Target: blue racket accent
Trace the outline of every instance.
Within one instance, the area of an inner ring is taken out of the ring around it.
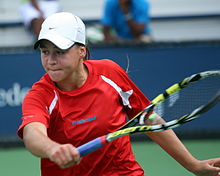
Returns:
[[[77,148],[77,149],[79,152],[81,157],[82,157],[100,148],[104,146],[107,142],[103,137],[99,137],[95,139]]]

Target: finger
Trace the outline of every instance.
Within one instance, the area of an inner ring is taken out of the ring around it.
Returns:
[[[61,163],[63,164],[59,166],[62,168],[66,168],[80,163],[80,155],[77,149],[70,144],[68,144],[64,147],[66,147],[65,150],[66,150],[64,154],[62,155],[65,155],[65,159],[63,163]]]
[[[66,164],[72,161],[73,159],[72,154],[71,156],[71,152],[72,146],[71,147],[68,143],[68,145],[63,146],[61,149],[62,154],[63,164]]]
[[[213,166],[218,167],[220,167],[220,158],[213,158],[215,159],[211,159],[211,164],[212,162]]]
[[[75,162],[76,160],[76,164],[79,164],[81,160],[80,154],[78,150],[75,148],[74,149],[70,151],[72,151],[72,157],[73,155]]]
[[[213,175],[217,175],[218,176],[220,173],[220,168],[218,167],[214,167],[213,165],[212,169],[211,167]]]
[[[77,161],[73,161],[69,163],[62,166],[62,168],[68,168],[74,165],[75,165],[79,164],[81,159]]]
[[[70,156],[68,149],[69,151],[68,147],[67,147],[64,145],[60,146],[59,146],[53,154],[52,153],[51,160],[54,162],[61,167],[63,166],[61,165],[64,165],[72,161],[71,154]]]
[[[62,163],[62,159],[63,161],[62,156],[60,153],[61,153],[60,150],[58,150],[52,154],[50,158],[50,160],[54,162],[55,163],[60,166]]]

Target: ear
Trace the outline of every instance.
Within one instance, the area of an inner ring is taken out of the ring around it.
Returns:
[[[80,57],[82,57],[84,59],[86,56],[86,47],[82,46],[81,45],[79,51]]]

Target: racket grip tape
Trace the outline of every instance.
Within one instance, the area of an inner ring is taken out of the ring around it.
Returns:
[[[78,147],[77,146],[77,150],[78,150],[81,157],[82,157],[100,148],[101,148],[109,142],[106,140],[106,136],[105,135],[101,137],[99,137],[93,140]]]

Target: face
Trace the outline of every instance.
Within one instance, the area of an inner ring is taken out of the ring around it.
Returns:
[[[120,5],[129,5],[130,1],[131,0],[119,0]]]
[[[74,80],[77,80],[77,76],[82,72],[83,66],[83,59],[86,53],[86,51],[85,47],[76,45],[67,50],[62,50],[58,48],[53,44],[50,42],[46,40],[42,40],[40,44],[41,55],[41,59],[43,67],[53,81],[59,84],[65,83],[68,82],[74,82]]]

